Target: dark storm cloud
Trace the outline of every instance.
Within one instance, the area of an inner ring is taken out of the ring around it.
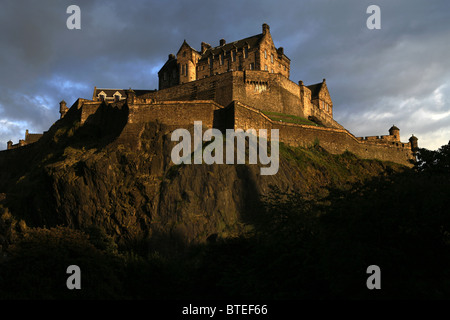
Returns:
[[[169,53],[176,53],[184,39],[194,48],[199,49],[202,40],[216,46],[221,38],[232,41],[259,33],[263,22],[269,23],[276,46],[283,46],[291,62],[291,81],[303,80],[307,84],[318,83],[325,77],[334,103],[335,118],[355,135],[384,135],[393,123],[400,127],[403,141],[413,133],[420,138],[421,146],[436,148],[450,140],[449,98],[450,94],[450,67],[448,34],[450,30],[448,15],[450,5],[445,1],[302,1],[298,0],[262,1],[64,1],[3,1],[0,13],[0,149],[4,149],[9,138],[15,142],[22,137],[25,129],[35,132],[45,131],[58,117],[58,102],[63,98],[70,105],[79,97],[90,99],[94,86],[103,87],[150,89],[157,88],[157,72],[166,60]],[[81,9],[81,30],[67,30],[66,25],[66,7],[76,3]],[[366,9],[372,3],[381,7],[381,30],[367,30],[366,25]]]

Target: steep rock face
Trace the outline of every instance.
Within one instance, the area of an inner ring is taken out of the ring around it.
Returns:
[[[351,156],[334,156],[322,151],[318,147],[310,149],[295,149],[281,146],[279,172],[272,176],[261,176],[259,165],[209,165],[205,164],[175,165],[170,161],[171,150],[176,143],[171,141],[171,133],[175,128],[159,123],[141,123],[137,135],[124,141],[118,137],[126,131],[122,125],[116,125],[107,131],[101,122],[93,122],[80,125],[68,117],[51,128],[46,136],[26,152],[20,151],[19,165],[12,154],[0,155],[1,173],[5,179],[0,185],[0,202],[30,226],[49,226],[62,225],[80,229],[94,225],[102,228],[122,244],[171,239],[184,243],[203,241],[210,237],[227,237],[241,234],[250,228],[252,216],[258,213],[261,197],[270,193],[271,185],[283,190],[296,190],[312,196],[321,197],[329,186],[343,186],[348,183],[361,181],[370,176],[381,174],[388,168],[400,166],[374,161],[364,161]],[[118,119],[115,123],[122,124],[123,112],[114,109],[113,115]],[[105,106],[102,116],[109,110]],[[25,161],[22,155],[29,155]]]

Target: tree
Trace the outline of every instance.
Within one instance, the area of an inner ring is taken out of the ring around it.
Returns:
[[[450,172],[450,140],[447,145],[443,145],[437,151],[420,148],[417,153],[417,161],[415,165],[415,169],[422,172],[437,172],[435,171],[444,172]]]

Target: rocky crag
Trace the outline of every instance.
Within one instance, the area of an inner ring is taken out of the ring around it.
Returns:
[[[91,120],[81,124],[75,111],[55,123],[39,141],[26,147],[0,153],[0,201],[17,219],[23,219],[28,226],[41,227],[65,226],[76,230],[99,225],[120,244],[126,246],[141,244],[156,243],[161,240],[187,243],[200,242],[219,237],[235,237],[251,230],[252,217],[258,213],[261,197],[267,196],[273,187],[286,191],[300,192],[306,196],[320,198],[332,186],[343,188],[347,185],[403,168],[399,165],[375,160],[361,160],[349,153],[341,155],[332,155],[321,149],[318,144],[305,148],[293,148],[281,144],[280,149],[280,165],[278,173],[272,176],[261,176],[259,165],[248,164],[226,165],[207,164],[175,165],[171,162],[170,153],[175,144],[170,137],[174,128],[164,123],[150,122],[143,124],[139,134],[124,140],[127,108],[105,104],[92,116]]]

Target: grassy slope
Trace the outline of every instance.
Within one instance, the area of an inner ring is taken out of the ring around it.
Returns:
[[[291,123],[307,125],[316,126],[320,126],[320,125],[314,122],[304,118],[292,115],[290,115],[282,113],[266,111],[261,111],[271,119],[275,121],[281,121]]]

